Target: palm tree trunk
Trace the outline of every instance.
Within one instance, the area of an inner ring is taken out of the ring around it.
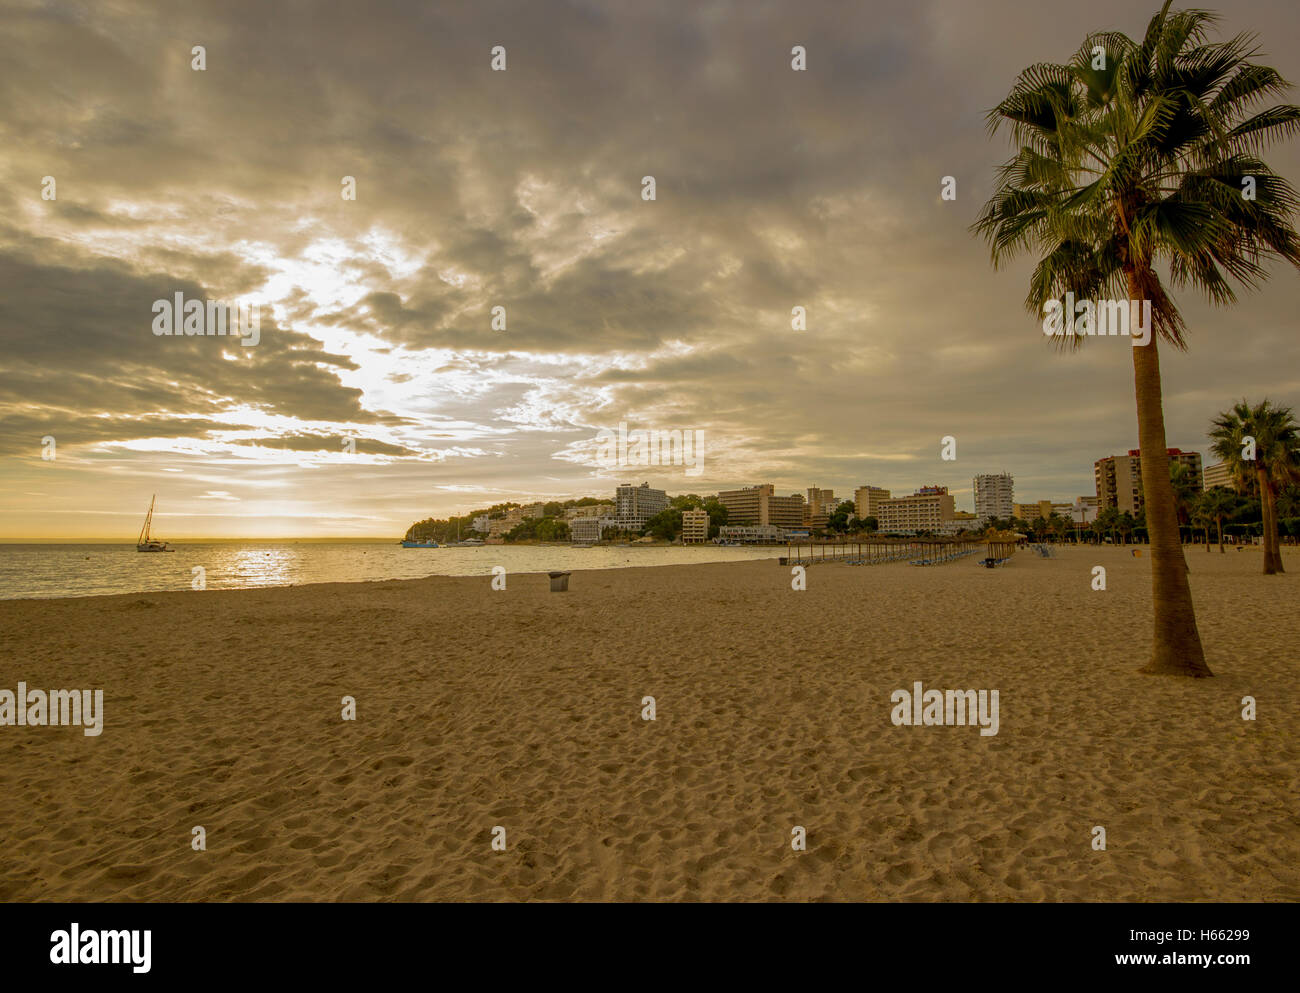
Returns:
[[[1273,551],[1273,536],[1275,529],[1273,518],[1273,506],[1270,498],[1271,490],[1265,466],[1260,461],[1256,461],[1256,475],[1260,497],[1262,524],[1263,575],[1274,575],[1278,571]]]
[[[1223,527],[1223,519],[1221,515],[1217,519],[1218,541],[1219,550],[1221,554],[1225,554]]]
[[[1186,562],[1180,540],[1176,503],[1170,476],[1166,434],[1163,419],[1161,379],[1156,334],[1144,345],[1132,345],[1143,491],[1152,560],[1151,568],[1154,612],[1152,657],[1142,671],[1154,674],[1175,674],[1201,677],[1213,675],[1205,661],[1195,617]],[[1142,296],[1136,273],[1129,271],[1130,298],[1140,300]]]
[[[1276,502],[1276,489],[1271,480],[1268,484],[1267,501],[1269,508],[1269,516],[1271,520],[1271,527],[1269,532],[1272,549],[1272,558],[1276,573],[1284,573],[1284,568],[1281,557],[1280,544],[1280,532]]]

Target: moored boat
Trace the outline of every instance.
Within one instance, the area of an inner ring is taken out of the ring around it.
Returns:
[[[174,548],[169,547],[167,542],[151,536],[151,525],[156,497],[156,493],[151,499],[150,507],[143,526],[137,541],[137,552],[174,552]]]

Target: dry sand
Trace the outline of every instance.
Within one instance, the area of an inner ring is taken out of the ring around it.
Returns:
[[[1295,576],[1260,577],[1258,551],[1188,552],[1202,635],[1215,680],[1139,676],[1149,638],[1149,559],[1109,549],[1068,549],[1051,561],[1020,553],[1006,569],[983,570],[970,560],[939,567],[823,565],[809,569],[807,592],[792,592],[789,569],[770,562],[574,572],[568,594],[550,594],[545,575],[511,575],[506,592],[491,592],[488,578],[449,578],[252,591],[194,592],[0,603],[0,688],[103,688],[106,718],[100,738],[71,727],[0,727],[0,900],[273,900],[1300,900],[1300,699]],[[889,694],[919,679],[929,688],[999,689],[1000,734],[983,738],[974,727],[893,727]],[[1089,589],[1093,564],[1108,567],[1108,591]],[[357,698],[358,720],[339,719],[344,694]],[[492,826],[506,827],[507,852],[490,850]],[[807,828],[807,852],[791,851],[792,826]],[[191,850],[192,826],[206,827],[208,851]],[[657,698],[657,721],[640,719],[642,696]],[[1240,718],[1244,695],[1258,699],[1258,721]],[[1107,851],[1092,850],[1092,826],[1107,828]]]

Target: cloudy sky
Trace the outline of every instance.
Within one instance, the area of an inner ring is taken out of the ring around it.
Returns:
[[[501,3],[6,2],[0,22],[0,539],[103,537],[131,540],[155,491],[163,536],[398,536],[412,520],[498,502],[607,494],[621,480],[690,493],[772,481],[780,492],[947,483],[967,510],[975,472],[1012,471],[1019,500],[1066,500],[1092,491],[1092,461],[1137,446],[1129,343],[1102,338],[1074,356],[1055,352],[1023,307],[1029,260],[996,272],[969,229],[1010,146],[986,133],[984,116],[1027,64],[1071,56],[1090,29],[1115,28],[1139,36],[1158,2],[879,2]],[[1242,394],[1300,404],[1299,276],[1280,268],[1263,290],[1219,311],[1184,293],[1191,351],[1162,353],[1169,443],[1203,451],[1208,418]],[[688,478],[681,467],[609,470],[595,460],[595,433],[618,426],[703,432],[702,473]],[[152,334],[153,302],[176,295],[261,303],[260,342]],[[1266,63],[1300,80],[1300,7],[1291,0],[1235,0],[1224,8],[1224,32],[1257,31]],[[1275,170],[1300,180],[1300,141],[1268,153]],[[806,47],[808,71],[791,71],[792,46]],[[943,436],[957,438],[957,461],[939,459]],[[940,199],[941,177],[956,177],[957,200]],[[806,307],[808,330],[791,330],[794,306]],[[491,70],[493,46],[505,47],[506,71]],[[656,200],[642,199],[642,177],[655,177]],[[356,200],[342,198],[344,176],[355,177]],[[205,47],[206,69],[193,69],[193,46]],[[496,306],[505,308],[506,330],[491,328]]]

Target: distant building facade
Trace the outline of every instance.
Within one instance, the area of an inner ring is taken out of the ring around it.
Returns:
[[[975,509],[975,516],[983,522],[993,518],[1003,520],[1010,518],[1014,513],[1014,477],[1008,473],[999,474],[981,474],[974,477],[973,482]]]
[[[866,485],[855,488],[854,495],[855,514],[860,520],[872,516],[878,517],[880,503],[891,498],[891,491],[887,489]]]
[[[1226,463],[1218,463],[1204,468],[1203,475],[1204,488],[1222,487],[1235,490],[1237,486],[1230,465]]]
[[[1073,512],[1074,504],[1068,503],[1059,503],[1048,500],[1041,500],[1034,503],[1018,503],[1014,504],[1015,511],[1014,516],[1031,523],[1041,517],[1045,520],[1050,519],[1053,513],[1057,514],[1068,519]]]
[[[1129,513],[1136,516],[1143,506],[1144,500],[1142,487],[1140,450],[1136,449],[1123,456],[1110,456],[1099,460],[1093,464],[1099,511],[1114,507],[1121,513]],[[1193,484],[1194,493],[1203,490],[1202,460],[1200,454],[1195,452],[1185,452],[1177,448],[1171,448],[1167,450],[1171,463],[1180,463],[1186,466]]]
[[[878,518],[879,530],[885,532],[943,531],[947,523],[953,521],[955,513],[955,499],[947,493],[947,487],[932,486],[919,488],[913,495],[881,501]]]
[[[709,517],[708,512],[702,509],[689,509],[682,512],[682,533],[681,537],[683,543],[703,543],[707,541],[709,528]]]
[[[729,525],[772,525],[783,528],[798,528],[804,526],[804,498],[797,494],[785,497],[775,495],[773,484],[761,484],[736,490],[723,491],[718,494],[719,502],[727,509]]]
[[[605,528],[617,526],[612,518],[605,518],[584,516],[572,519],[569,523],[569,529],[571,542],[577,544],[592,544],[600,541]]]
[[[1087,525],[1095,522],[1098,512],[1098,499],[1095,495],[1091,496],[1078,496],[1072,505],[1070,516],[1074,523],[1080,525]]]
[[[613,516],[615,512],[615,505],[611,503],[600,503],[566,508],[564,512],[565,519],[570,521],[578,518],[589,517],[595,518]]]
[[[720,529],[719,540],[725,542],[756,543],[775,543],[785,541],[787,533],[785,529],[772,525],[723,525]]]
[[[824,513],[828,515],[833,514],[839,505],[834,496],[833,490],[823,490],[817,487],[808,487],[806,504],[812,513],[817,514]]]
[[[653,517],[668,507],[668,498],[665,491],[651,488],[647,481],[638,486],[627,484],[619,485],[616,490],[614,518],[618,527],[627,530],[639,530]]]

